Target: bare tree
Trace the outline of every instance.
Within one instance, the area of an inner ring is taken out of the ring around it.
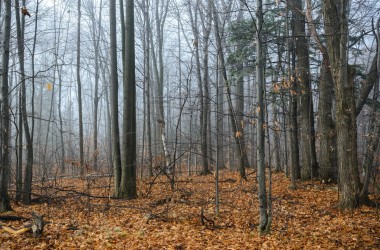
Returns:
[[[227,77],[227,73],[222,45],[222,40],[220,35],[218,17],[214,0],[212,3],[212,12],[214,24],[214,29],[216,38],[218,58],[220,63],[221,68],[220,70],[223,77],[224,85],[225,87],[229,110],[231,120],[231,124],[233,135],[234,136],[237,148],[237,153],[239,156],[239,168],[240,176],[245,179],[246,177],[245,169],[245,165],[248,161],[247,154],[245,147],[241,140],[241,131],[238,130],[236,116],[232,102],[230,85]]]

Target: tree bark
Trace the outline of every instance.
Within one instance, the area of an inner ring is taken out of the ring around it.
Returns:
[[[149,0],[143,0],[143,8],[145,24],[145,39],[144,44],[145,42],[144,61],[144,76],[145,88],[146,114],[146,126],[147,132],[146,130],[148,144],[147,147],[147,152],[149,160],[148,163],[148,172],[150,177],[154,176],[153,175],[153,169],[152,158],[153,160],[152,151],[152,138],[151,115],[152,110],[151,107],[151,94],[150,96],[151,88],[150,63],[150,42],[151,36],[150,29],[149,4]]]
[[[337,163],[336,135],[335,124],[333,118],[333,109],[335,96],[334,95],[334,86],[328,53],[326,47],[322,43],[317,33],[313,18],[312,17],[311,0],[307,0],[307,5],[306,16],[311,34],[317,44],[318,47],[322,54],[321,77],[319,88],[320,95],[319,96],[318,117],[319,139],[320,143],[319,160],[319,175],[322,182],[333,182],[337,181],[338,174]]]
[[[110,0],[110,82],[111,116],[111,123],[112,145],[113,164],[114,174],[114,196],[120,199],[121,195],[119,191],[121,180],[121,166],[120,143],[119,121],[118,114],[118,89],[117,56],[117,44],[116,40],[117,36],[116,31],[116,0]]]
[[[378,105],[379,99],[379,94],[380,83],[379,79],[377,83],[374,87],[373,96],[372,110],[371,115],[369,122],[369,134],[367,144],[366,152],[364,157],[363,168],[365,171],[365,175],[362,188],[359,197],[360,204],[370,204],[369,193],[369,187],[375,153],[379,145],[380,123],[380,114]],[[380,52],[380,17],[377,22],[376,30],[377,42],[377,52]],[[380,74],[380,54],[377,53],[376,61],[377,61],[377,69],[378,77]]]
[[[84,143],[83,124],[82,91],[80,70],[81,68],[81,45],[81,0],[78,0],[77,11],[78,11],[77,38],[77,50],[76,67],[77,87],[78,109],[79,131],[79,144],[80,164],[80,173],[84,175]]]
[[[339,185],[339,199],[338,203],[341,208],[353,208],[358,206],[358,198],[360,191],[360,183],[358,171],[357,150],[357,136],[354,91],[354,83],[353,79],[355,71],[354,67],[348,66],[348,24],[349,0],[343,0],[335,1],[323,0],[323,11],[326,34],[327,46],[336,94],[337,107],[336,112],[337,145],[339,177],[338,181]]]
[[[33,155],[33,139],[30,132],[28,121],[27,111],[26,106],[26,84],[24,64],[24,36],[25,18],[23,14],[20,20],[20,14],[18,1],[15,1],[16,17],[17,36],[18,46],[18,51],[21,79],[21,111],[23,124],[27,147],[27,157],[26,162],[25,177],[23,189],[23,202],[27,204],[31,203],[32,179]],[[24,6],[26,1],[23,1]]]
[[[312,132],[314,127],[313,120],[312,100],[310,79],[309,56],[308,45],[305,30],[305,16],[298,12],[303,10],[302,1],[300,0],[293,0],[291,4],[292,8],[292,16],[294,23],[293,30],[293,34],[295,41],[295,48],[296,64],[295,73],[297,85],[299,90],[297,94],[298,101],[297,101],[300,118],[299,119],[299,132],[301,144],[301,154],[302,158],[301,171],[301,179],[305,180],[317,176],[316,159],[314,159],[315,153],[312,152],[312,143],[314,143]]]
[[[210,174],[209,165],[209,158],[211,158],[211,146],[208,142],[208,139],[211,133],[208,129],[210,126],[209,122],[210,114],[210,107],[209,80],[209,56],[208,58],[209,50],[209,44],[211,29],[212,21],[211,6],[209,1],[206,12],[206,13],[202,18],[201,16],[202,21],[203,33],[203,78],[202,83],[204,96],[200,96],[203,100],[205,110],[201,111],[202,115],[202,133],[201,137],[202,153],[202,158],[203,162],[202,167],[202,174]],[[204,13],[200,13],[201,15]]]
[[[8,87],[9,65],[9,53],[10,43],[11,21],[11,1],[5,1],[4,20],[4,26],[2,44],[2,61],[0,74],[1,80],[1,101],[0,105],[1,115],[1,138],[1,148],[0,153],[1,157],[0,174],[0,212],[12,210],[8,193],[8,189],[10,170],[10,126],[9,95]]]
[[[156,1],[155,11],[155,20],[157,36],[155,46],[152,38],[151,41],[151,49],[153,58],[154,74],[157,83],[156,88],[155,105],[157,122],[158,134],[156,131],[156,135],[160,135],[162,148],[161,152],[163,151],[165,158],[166,167],[169,167],[171,164],[171,155],[168,147],[165,118],[164,109],[163,91],[164,87],[164,81],[163,48],[164,38],[163,29],[168,11],[168,2],[164,3],[166,4],[159,5],[160,1]],[[174,189],[174,184],[171,179],[171,185]],[[154,48],[157,47],[157,55]]]
[[[256,0],[256,73],[257,95],[258,99],[257,100],[258,107],[257,112],[257,153],[258,157],[257,162],[257,171],[258,189],[260,222],[259,223],[259,234],[265,234],[269,233],[270,229],[270,222],[271,218],[268,215],[267,207],[268,209],[266,186],[265,159],[265,129],[266,125],[265,116],[264,94],[265,88],[265,81],[263,75],[263,67],[264,63],[263,59],[262,40],[263,12],[262,0]]]
[[[121,184],[119,189],[120,197],[132,199],[137,197],[136,182],[136,125],[136,93],[135,70],[135,46],[134,17],[134,0],[127,0],[126,7],[125,39],[126,37],[125,46],[125,62],[123,72],[124,76],[123,87],[123,96],[124,100],[123,107],[123,142],[122,167]]]
[[[318,121],[320,146],[319,159],[320,173],[320,177],[321,181],[326,182],[336,182],[338,177],[337,158],[336,132],[335,125],[333,118],[332,108],[333,106],[334,91],[332,75],[329,62],[324,54],[321,69],[321,77],[319,89],[320,93],[320,98],[318,110]]]

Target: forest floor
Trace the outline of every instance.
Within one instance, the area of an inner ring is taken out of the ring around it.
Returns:
[[[258,235],[257,230],[259,215],[256,174],[248,170],[248,181],[240,180],[238,174],[223,170],[220,175],[220,205],[219,216],[215,216],[215,179],[214,175],[183,177],[177,179],[174,193],[164,176],[157,178],[152,185],[152,179],[138,180],[138,199],[132,200],[109,199],[110,191],[110,178],[58,179],[49,183],[39,184],[34,187],[35,193],[41,195],[32,205],[12,204],[14,211],[6,214],[29,217],[32,210],[45,215],[46,224],[42,237],[34,238],[32,234],[13,235],[0,230],[0,249],[7,249],[192,249],[380,249],[380,208],[363,206],[352,211],[342,211],[334,207],[338,196],[336,185],[324,184],[316,181],[298,182],[296,190],[289,189],[290,181],[281,173],[273,173],[273,218],[270,235],[264,236]],[[15,228],[21,228],[24,222],[19,221],[1,222]],[[374,199],[380,202],[378,193]]]

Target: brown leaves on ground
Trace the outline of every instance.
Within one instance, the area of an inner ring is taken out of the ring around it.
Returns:
[[[380,248],[380,212],[378,208],[361,207],[353,211],[341,211],[334,207],[337,197],[336,185],[324,185],[314,181],[298,183],[298,189],[294,190],[289,189],[290,182],[281,172],[273,175],[273,218],[271,234],[267,236],[259,236],[257,232],[258,218],[258,203],[255,174],[249,172],[247,181],[241,180],[236,173],[223,171],[220,176],[220,215],[215,217],[215,176],[202,176],[180,177],[176,179],[176,192],[170,192],[170,185],[165,177],[156,179],[152,189],[148,192],[152,179],[140,180],[138,184],[139,198],[134,200],[109,199],[112,185],[110,178],[62,179],[35,187],[35,193],[39,194],[37,202],[28,206],[12,204],[15,211],[10,214],[27,217],[31,210],[44,214],[47,222],[43,235],[37,239],[27,235],[14,236],[0,230],[0,241],[1,249],[166,249],[341,249],[369,249]],[[2,223],[17,228],[23,223],[14,221]],[[201,219],[201,209],[206,220]]]

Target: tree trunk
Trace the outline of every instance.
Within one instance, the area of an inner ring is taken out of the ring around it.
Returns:
[[[123,96],[124,100],[123,107],[123,143],[122,166],[121,184],[119,189],[120,197],[132,199],[137,197],[136,182],[136,93],[135,70],[135,46],[134,17],[134,0],[127,0],[126,7],[125,39],[126,37],[125,46],[125,62],[123,72],[124,77],[123,86]]]
[[[245,101],[244,96],[244,67],[243,62],[239,62],[237,66],[237,70],[239,75],[236,82],[236,116],[237,130],[239,131],[240,141],[242,148],[246,148],[245,145],[244,121],[244,105]],[[245,170],[246,172],[245,168],[249,166],[248,157],[247,157],[243,160],[247,160],[243,164],[239,164],[239,171],[242,176],[246,175]],[[237,21],[239,22],[243,20],[243,3],[241,2],[240,4],[241,8],[238,14]],[[239,135],[234,135],[237,136]]]
[[[79,143],[80,165],[80,171],[81,175],[84,174],[84,144],[83,123],[82,93],[81,78],[80,72],[81,64],[81,45],[81,0],[78,0],[77,11],[78,11],[77,38],[77,48],[76,67],[77,87],[78,109],[79,131]]]
[[[297,91],[298,89],[296,84],[294,72],[295,66],[295,61],[294,44],[287,44],[291,47],[292,55],[292,69],[288,70],[292,73],[290,79],[291,88],[290,93],[290,102],[289,106],[290,112],[290,116],[289,120],[290,126],[290,141],[291,159],[290,170],[291,184],[291,188],[296,188],[296,180],[301,177],[299,161],[299,154],[298,133],[297,110]],[[290,59],[290,56],[287,57]]]
[[[23,14],[20,21],[20,14],[18,1],[15,1],[16,17],[17,36],[18,44],[18,50],[21,79],[21,111],[24,130],[27,146],[27,159],[25,172],[25,177],[23,191],[23,202],[27,204],[31,202],[32,177],[33,157],[33,140],[29,128],[27,112],[26,105],[26,83],[24,65],[24,35],[25,19]],[[23,1],[23,5],[25,5],[25,1]]]
[[[231,125],[237,148],[237,153],[239,156],[239,165],[238,169],[240,170],[240,174],[241,178],[246,179],[246,175],[245,171],[241,171],[246,169],[245,163],[248,163],[248,159],[247,154],[244,143],[241,142],[240,134],[238,130],[237,125],[236,114],[234,110],[231,98],[231,92],[227,76],[226,65],[225,67],[224,56],[221,37],[219,31],[218,15],[216,9],[214,1],[212,2],[213,14],[212,12],[214,23],[214,27],[216,38],[217,47],[218,55],[221,67],[221,73],[223,77],[226,93],[231,121]],[[230,166],[231,169],[231,163]]]
[[[355,71],[353,67],[348,67],[348,23],[349,1],[345,0],[333,1],[323,0],[323,11],[326,34],[327,46],[336,94],[336,99],[337,103],[336,114],[337,145],[339,177],[339,199],[338,203],[341,208],[353,208],[358,206],[358,198],[360,190],[360,183],[358,171],[357,150],[357,137],[355,108],[354,91],[354,83],[353,79]]]
[[[207,174],[208,170],[207,147],[207,121],[204,120],[207,116],[205,106],[204,89],[202,85],[201,65],[200,58],[200,33],[198,29],[198,19],[199,1],[197,0],[194,9],[195,9],[194,14],[189,0],[188,2],[188,6],[190,21],[194,38],[193,39],[193,52],[195,56],[196,68],[196,76],[198,87],[199,95],[198,93],[199,105],[199,119],[200,129],[199,133],[200,137],[200,146],[202,161],[202,174]]]
[[[364,160],[363,165],[363,169],[365,169],[365,176],[359,198],[360,204],[370,204],[369,195],[369,185],[371,176],[374,157],[377,149],[379,145],[380,123],[380,114],[378,105],[379,101],[379,94],[380,82],[378,79],[378,83],[375,85],[373,93],[372,116],[370,117],[369,126],[369,133],[366,151]],[[376,30],[377,40],[377,51],[380,52],[380,17],[377,22]],[[376,57],[377,63],[377,69],[378,77],[380,74],[380,55],[378,52]]]
[[[256,0],[256,23],[256,72],[257,94],[258,99],[257,100],[258,107],[257,112],[257,153],[258,157],[257,162],[257,171],[258,189],[260,222],[259,223],[259,233],[264,234],[269,233],[270,227],[270,218],[268,218],[267,207],[266,177],[265,168],[265,113],[264,99],[265,83],[263,75],[263,67],[264,63],[263,61],[262,38],[261,30],[263,23],[263,11],[262,0]]]
[[[156,135],[160,134],[162,149],[165,157],[166,167],[169,167],[171,164],[171,155],[168,147],[165,118],[164,109],[163,91],[164,87],[164,82],[163,47],[164,38],[163,29],[168,11],[168,2],[164,3],[166,4],[159,5],[160,1],[156,1],[156,10],[155,15],[157,37],[156,40],[156,46],[151,38],[151,48],[153,57],[154,75],[157,83],[156,87],[157,89],[155,98],[156,102],[155,106],[156,110],[157,126],[158,132]],[[171,179],[171,187],[174,188],[174,183]],[[153,48],[157,47],[157,55]]]
[[[211,145],[207,142],[210,135],[208,128],[212,124],[209,124],[210,112],[210,107],[209,80],[209,62],[208,58],[209,50],[208,52],[212,21],[211,18],[212,18],[210,2],[208,4],[205,16],[202,18],[203,34],[202,33],[203,39],[203,79],[202,83],[204,96],[200,96],[200,98],[203,98],[204,108],[203,112],[201,110],[202,116],[202,130],[201,128],[202,133],[201,137],[202,143],[201,141],[202,149],[202,158],[203,162],[202,167],[202,174],[210,174],[209,165],[209,157],[211,160],[211,149],[210,151]],[[200,15],[204,15],[201,12]]]
[[[8,193],[8,189],[10,170],[10,126],[9,95],[8,86],[9,64],[10,31],[11,31],[11,0],[5,1],[4,20],[4,26],[2,44],[2,67],[0,72],[1,82],[1,98],[2,102],[0,103],[1,117],[1,131],[0,129],[1,137],[1,149],[0,156],[1,154],[0,177],[0,212],[12,210]]]
[[[120,198],[121,196],[119,189],[121,181],[121,167],[120,144],[119,126],[118,109],[118,84],[117,61],[117,45],[116,38],[117,40],[116,27],[116,0],[110,0],[110,82],[111,116],[111,123],[112,145],[113,164],[114,174],[114,196]]]
[[[313,177],[317,175],[316,168],[316,159],[312,159],[315,155],[312,151],[312,143],[314,142],[313,137],[311,132],[314,127],[313,122],[312,98],[311,91],[308,45],[305,30],[305,15],[298,13],[303,10],[302,1],[300,0],[292,0],[292,16],[294,24],[293,29],[293,35],[295,37],[295,47],[296,65],[295,72],[296,80],[299,90],[297,93],[298,101],[297,103],[300,116],[299,123],[299,132],[301,144],[301,153],[302,157],[301,172],[301,179],[305,180]]]
[[[225,152],[226,154],[224,139],[224,107],[224,93],[223,78],[222,74],[219,73],[219,70],[221,67],[219,60],[217,60],[217,66],[218,72],[216,72],[217,76],[217,88],[218,92],[217,97],[217,112],[216,116],[217,122],[217,135],[218,147],[216,159],[219,169],[225,168],[226,164],[225,159],[226,161]]]
[[[312,17],[311,0],[307,0],[307,7],[306,16],[308,21],[308,25],[312,36],[316,42],[318,47],[322,54],[321,78],[319,86],[320,96],[319,95],[318,118],[318,123],[320,144],[319,161],[319,173],[320,179],[324,182],[336,181],[338,176],[337,161],[336,138],[335,124],[333,118],[333,104],[335,96],[334,95],[333,81],[327,49],[322,43],[317,33],[315,25]]]
[[[23,132],[22,125],[23,127],[22,120],[23,122],[22,115],[22,91],[20,88],[19,93],[19,104],[18,126],[17,137],[16,135],[15,145],[18,145],[16,149],[17,160],[16,169],[16,201],[20,201],[22,196],[22,188],[23,184],[22,180],[23,164]]]
[[[318,110],[318,122],[320,145],[319,159],[320,173],[320,177],[321,181],[326,182],[336,182],[338,177],[337,161],[336,134],[335,125],[333,119],[333,115],[332,111],[334,94],[334,86],[328,59],[324,57],[323,60],[321,70],[321,77],[319,89],[320,93],[320,98]]]
[[[95,19],[96,10],[95,12],[95,6],[93,6],[93,14],[91,19],[92,23],[92,37],[94,49],[95,53],[94,52],[95,62],[95,81],[94,98],[93,102],[94,104],[93,117],[94,121],[93,126],[93,155],[92,153],[93,161],[93,168],[95,171],[98,170],[98,114],[100,97],[99,96],[99,84],[100,78],[99,67],[100,55],[99,57],[100,45],[100,33],[102,28],[101,23],[102,25],[102,8],[99,8],[99,13],[98,20]],[[99,6],[102,6],[102,1],[100,1]]]
[[[149,0],[143,0],[143,7],[145,26],[145,37],[144,44],[145,42],[144,61],[144,70],[145,94],[144,92],[145,97],[146,115],[145,113],[146,119],[146,131],[148,146],[147,144],[148,164],[148,172],[150,177],[154,176],[153,175],[153,166],[152,161],[153,157],[152,154],[152,142],[151,111],[152,113],[151,104],[151,94],[150,96],[151,88],[150,63],[150,41],[151,37],[150,30],[149,3]]]
[[[274,131],[273,135],[274,145],[274,171],[278,172],[281,171],[280,151],[280,146],[281,148],[280,141],[280,130],[281,132],[280,123],[278,118],[279,112],[278,107],[276,102],[277,96],[277,94],[274,94],[273,97],[273,103],[272,101],[273,109],[273,115]]]

